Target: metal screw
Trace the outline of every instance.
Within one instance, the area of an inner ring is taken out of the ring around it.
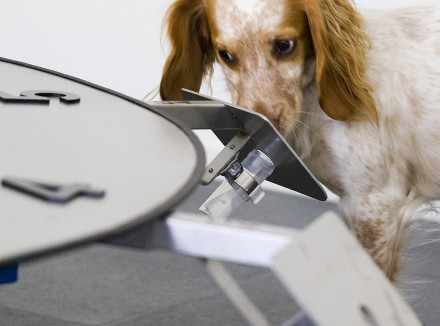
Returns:
[[[210,173],[213,173],[214,169],[213,171],[213,168],[211,168],[207,171]]]
[[[231,145],[230,148],[230,149],[234,150],[232,149],[235,149],[235,145]]]

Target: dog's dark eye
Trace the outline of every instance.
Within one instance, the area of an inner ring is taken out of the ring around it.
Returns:
[[[296,47],[296,41],[294,40],[280,40],[275,42],[275,54],[278,56],[284,56],[288,55],[292,53]]]
[[[227,64],[231,65],[235,63],[235,61],[233,57],[229,52],[222,50],[223,51],[219,51],[219,55],[223,61]]]

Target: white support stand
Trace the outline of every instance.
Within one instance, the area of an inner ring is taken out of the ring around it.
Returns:
[[[317,325],[328,326],[421,326],[420,322],[414,313],[366,252],[350,233],[340,219],[333,214],[327,214],[319,219],[310,227],[296,236],[294,240],[274,258],[272,268],[286,287]]]
[[[207,259],[207,270],[231,301],[251,325],[266,326],[269,322],[244,293],[219,260],[271,268],[289,292],[305,310],[282,326],[422,326],[414,313],[351,234],[339,218],[329,213],[303,231],[258,224],[237,222],[228,218],[239,205],[249,201],[257,203],[263,194],[260,185],[265,179],[292,190],[319,200],[326,200],[327,196],[321,186],[285,140],[264,116],[246,110],[184,89],[185,102],[154,102],[149,105],[168,113],[179,119],[192,129],[212,129],[225,146],[218,156],[206,168],[200,184],[207,185],[220,175],[227,177],[220,188],[216,190],[201,208],[211,217],[178,214],[156,223],[154,227],[155,245],[199,258]]]
[[[296,326],[304,325],[331,326],[421,326],[420,321],[400,295],[354,238],[339,218],[332,213],[327,213],[304,231],[258,224],[238,222],[230,220],[222,221],[214,221],[207,217],[188,214],[176,214],[154,225],[155,243],[157,247],[166,248],[191,256],[208,259],[207,270],[231,301],[251,325],[269,325],[268,321],[244,293],[218,260],[271,268],[289,292],[298,302],[306,312],[284,324]]]
[[[162,221],[154,223],[154,247],[166,248],[189,256],[212,259],[264,267],[270,267],[274,257],[291,242],[297,231],[293,229],[231,220],[219,221],[213,221],[209,217],[202,215],[179,213],[175,213]]]

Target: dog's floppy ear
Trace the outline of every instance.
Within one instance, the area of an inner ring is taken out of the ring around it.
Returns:
[[[177,0],[169,9],[165,20],[168,26],[167,32],[171,43],[171,52],[164,67],[160,88],[160,93],[163,100],[176,100],[183,99],[180,89],[185,88],[195,91],[199,91],[204,76],[212,71],[215,59],[215,55],[211,41],[209,27],[206,15],[206,11],[203,0]]]
[[[369,45],[369,40],[364,31],[364,21],[350,0],[300,0],[307,16],[316,60],[316,72],[315,76],[320,105],[327,115],[334,119],[345,121],[368,120],[378,125],[378,116],[374,101],[371,95],[371,87],[366,78],[366,55]]]

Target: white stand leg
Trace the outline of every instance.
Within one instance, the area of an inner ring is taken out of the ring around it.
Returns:
[[[346,228],[342,221],[333,214],[328,214],[318,220],[310,227],[296,236],[290,244],[276,256],[273,262],[273,269],[291,294],[307,312],[308,316],[318,325],[327,326],[421,326],[420,322],[414,313],[381,271]]]

